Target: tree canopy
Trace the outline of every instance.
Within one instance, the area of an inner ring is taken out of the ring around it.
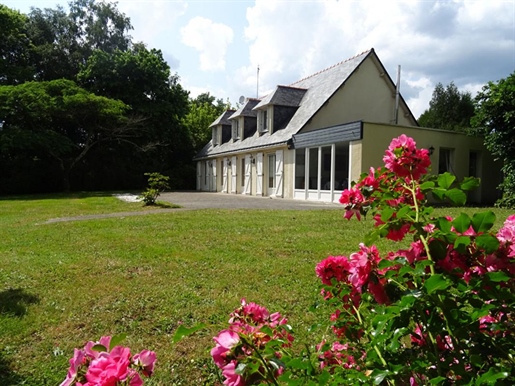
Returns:
[[[227,106],[222,99],[214,100],[217,99],[208,92],[199,95],[195,98],[190,100],[190,108],[183,120],[184,125],[188,128],[195,151],[199,151],[211,138],[211,131],[209,127],[227,108]]]
[[[475,98],[476,111],[472,121],[476,133],[484,136],[486,146],[492,153],[496,157],[503,162],[502,170],[504,174],[504,180],[500,186],[504,195],[498,202],[499,205],[513,208],[515,205],[515,72],[509,76],[496,82],[489,82]]]
[[[26,25],[28,21],[28,17],[1,4],[0,5],[0,40],[0,84],[16,84],[30,79],[33,73],[33,69],[30,60],[30,40],[27,35]]]
[[[445,87],[440,83],[437,84],[433,92],[429,109],[425,110],[419,118],[418,121],[421,126],[452,131],[466,132],[471,127],[470,120],[474,114],[474,105],[472,97],[469,92],[460,92],[452,81],[450,84]]]
[[[70,173],[95,145],[103,141],[126,140],[137,135],[135,127],[130,124],[125,114],[128,108],[123,102],[96,95],[79,87],[72,81],[62,79],[45,82],[27,82],[20,85],[0,86],[0,115],[4,120],[0,137],[1,149],[5,162],[11,162],[22,154],[33,160],[54,159],[61,171],[62,189],[70,190]]]
[[[0,121],[6,121],[0,135],[0,159],[4,162],[0,169],[0,193],[12,193],[57,190],[61,186],[72,189],[122,189],[143,187],[145,183],[144,172],[159,172],[169,176],[172,187],[193,188],[195,174],[191,159],[205,137],[198,138],[198,132],[204,132],[218,114],[223,103],[208,94],[189,100],[188,91],[181,86],[178,74],[173,74],[159,49],[149,48],[142,42],[133,42],[129,33],[132,29],[130,19],[117,9],[116,3],[91,0],[71,0],[67,9],[60,6],[44,9],[34,8],[26,15],[0,5],[0,28],[3,38],[0,42],[0,85],[12,85],[1,90],[3,104],[0,110]],[[48,183],[37,177],[36,170],[47,177]],[[88,121],[82,112],[89,112],[92,118]],[[108,125],[106,121],[108,116],[116,120]],[[207,102],[206,107],[198,108],[203,102]]]

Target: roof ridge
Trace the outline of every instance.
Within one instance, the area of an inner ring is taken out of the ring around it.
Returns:
[[[374,50],[372,48],[355,55],[352,57],[341,61],[331,66],[321,70],[315,73],[296,81],[288,86],[290,87],[298,83],[310,78],[318,75],[322,73],[340,65],[344,63],[352,60],[367,53],[369,53]]]

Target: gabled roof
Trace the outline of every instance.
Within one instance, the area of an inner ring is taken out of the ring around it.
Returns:
[[[246,116],[257,117],[257,112],[253,110],[255,109],[254,108],[260,101],[259,99],[251,98],[250,98],[246,100],[246,101],[234,114],[229,117],[229,119],[233,119],[238,117],[241,116]]]
[[[298,132],[347,80],[367,57],[376,53],[371,49],[298,81],[288,86],[280,86],[272,93],[264,98],[256,107],[265,103],[271,103],[276,95],[281,100],[284,95],[291,96],[297,90],[297,98],[303,92],[299,107],[285,128],[270,134],[255,135],[244,140],[231,141],[214,147],[211,141],[195,156],[196,159],[234,152],[242,152],[246,150],[273,146],[285,143]]]
[[[230,116],[234,114],[235,110],[230,109],[225,111],[209,126],[210,128],[221,124],[224,125],[231,125],[231,123],[229,120]]]
[[[262,107],[269,105],[274,105],[294,107],[298,107],[303,97],[307,90],[288,86],[278,86],[273,92],[261,100],[255,107],[256,110]]]

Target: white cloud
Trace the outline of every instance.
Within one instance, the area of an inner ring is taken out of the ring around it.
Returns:
[[[185,0],[168,1],[150,0],[107,0],[113,3],[117,3],[117,8],[130,17],[133,30],[129,32],[134,41],[141,41],[147,44],[152,48],[158,48],[162,49],[165,47],[158,47],[157,40],[159,36],[172,28],[176,25],[178,19],[185,14],[188,6]]]
[[[260,90],[271,90],[278,84],[288,84],[368,49],[374,48],[393,80],[398,65],[402,65],[401,92],[416,117],[428,108],[434,86],[438,81],[445,85],[453,81],[461,91],[477,90],[484,83],[509,75],[515,67],[515,2],[482,0],[426,1],[412,0],[381,2],[373,0],[351,1],[328,0],[295,2],[256,0],[254,6],[248,8],[245,36],[249,44],[249,64],[235,71],[238,80],[248,93],[255,89],[257,64],[261,67]]]
[[[227,25],[219,23],[215,23],[209,19],[202,17],[195,17],[190,20],[186,26],[181,29],[181,34],[182,42],[186,45],[192,47],[198,51],[200,56],[200,67],[202,71],[217,70],[225,70],[225,59],[228,47],[233,39],[233,30]]]

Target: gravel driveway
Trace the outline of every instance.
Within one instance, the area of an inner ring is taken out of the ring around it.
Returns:
[[[157,200],[169,202],[182,206],[177,210],[190,209],[254,209],[285,210],[308,210],[331,209],[338,209],[342,210],[342,205],[334,203],[327,203],[299,200],[294,200],[278,198],[260,197],[236,194],[213,193],[192,191],[193,192],[176,192],[162,193]]]
[[[163,193],[159,196],[158,201],[169,202],[181,206],[181,208],[161,209],[156,209],[141,211],[86,215],[74,217],[66,217],[50,219],[43,223],[44,224],[73,221],[78,221],[103,218],[115,218],[131,216],[146,215],[176,211],[211,209],[252,209],[275,210],[310,210],[333,209],[343,210],[340,204],[276,198],[250,196],[246,196],[239,194],[230,194],[190,191],[188,192],[171,192]]]

